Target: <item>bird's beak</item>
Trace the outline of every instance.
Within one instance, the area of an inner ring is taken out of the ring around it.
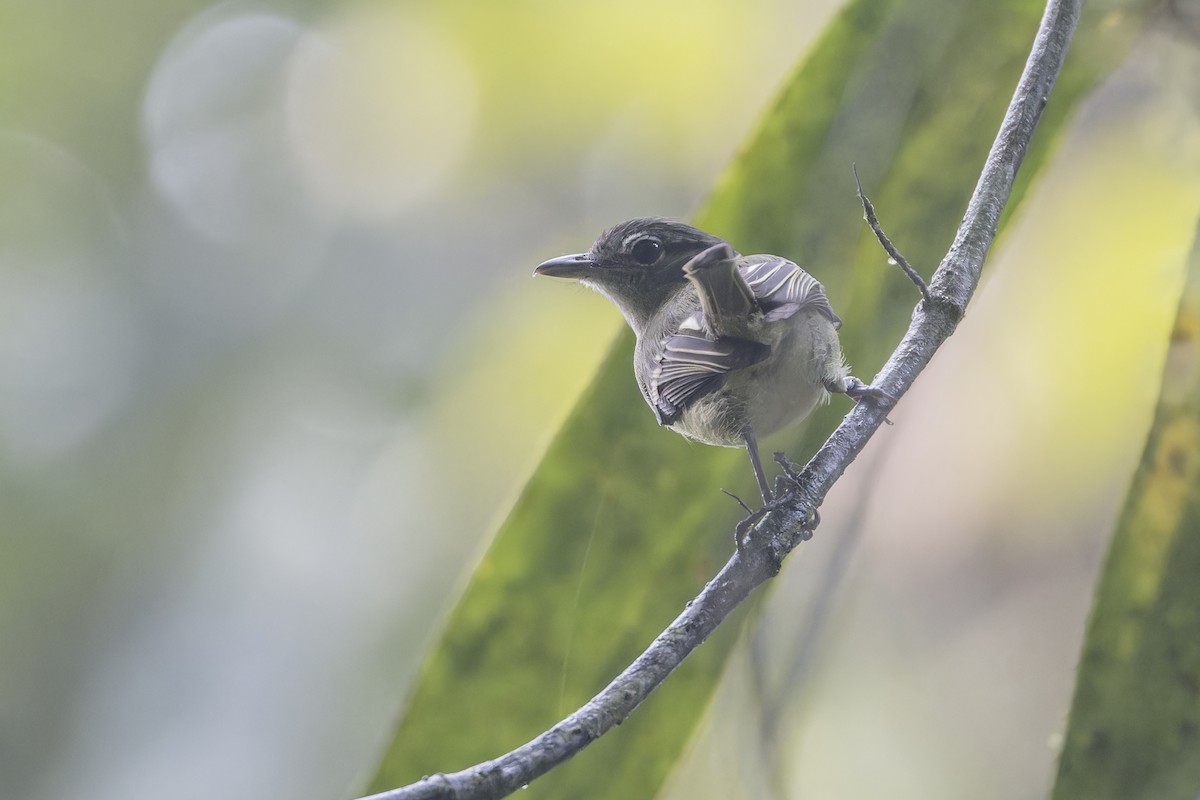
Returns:
[[[582,278],[598,265],[586,253],[563,256],[546,261],[535,268],[534,276],[540,275],[554,277],[574,279]]]

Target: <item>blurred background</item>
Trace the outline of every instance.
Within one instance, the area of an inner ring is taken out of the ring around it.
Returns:
[[[685,216],[696,206],[836,3],[526,2],[262,2],[2,0],[0,15],[0,791],[5,798],[334,797],[350,794],[373,768],[435,620],[469,571],[482,543],[617,331],[620,319],[593,296],[574,287],[530,280],[533,265],[552,255],[583,250],[604,226],[640,213]]]
[[[528,278],[540,259],[584,249],[607,224],[639,214],[689,215],[838,4],[832,0],[725,3],[241,2],[2,0],[0,21],[0,793],[10,798],[343,797],[370,775],[437,621],[621,324],[607,303],[577,288]],[[763,619],[790,628],[789,608],[819,600],[821,574],[848,575],[835,619],[841,635],[803,697],[765,697],[749,687],[787,683],[812,657],[797,641],[762,638],[734,666],[673,790],[679,797],[758,795],[746,773],[703,769],[754,737],[739,734],[737,708],[805,702],[805,729],[775,719],[767,760],[793,742],[804,754],[774,767],[787,785],[829,796],[958,797],[987,784],[1001,797],[1041,796],[1050,772],[1097,565],[1147,428],[1200,199],[1196,61],[1190,44],[1157,29],[1083,107],[1008,238],[962,331],[823,511],[831,543],[843,524],[873,531],[869,552],[830,548],[784,574]],[[1019,427],[1046,444],[1033,459],[1010,432]],[[1028,290],[1033,284],[1081,297],[1077,308]],[[868,505],[860,501],[872,483],[888,488]]]

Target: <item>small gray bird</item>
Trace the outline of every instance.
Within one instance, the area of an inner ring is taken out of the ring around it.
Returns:
[[[574,279],[604,295],[618,307],[637,337],[633,367],[641,392],[661,424],[691,439],[715,446],[747,448],[764,504],[773,499],[758,452],[757,439],[799,422],[832,393],[845,393],[857,401],[866,397],[891,398],[848,374],[837,334],[841,321],[832,309],[821,284],[793,262],[774,255],[740,256],[726,241],[683,223],[663,218],[639,218],[620,223],[601,234],[587,253],[556,258],[540,264],[533,274]]]

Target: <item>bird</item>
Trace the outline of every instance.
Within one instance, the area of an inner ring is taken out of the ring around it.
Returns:
[[[821,283],[788,258],[765,254],[742,256],[725,240],[680,221],[662,217],[643,217],[622,222],[602,232],[587,252],[550,259],[535,267],[534,275],[570,279],[599,292],[616,306],[635,335],[634,372],[641,393],[660,424],[698,443],[746,449],[765,508],[774,500],[759,454],[758,439],[794,425],[837,392],[858,401],[870,398],[885,400],[891,396],[850,375],[837,335],[841,324]]]

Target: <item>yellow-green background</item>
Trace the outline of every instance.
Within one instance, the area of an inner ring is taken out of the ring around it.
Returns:
[[[638,214],[688,215],[700,205],[837,7],[836,3],[84,3],[3,1],[0,5],[0,766],[4,797],[338,797],[354,793],[374,774],[424,654],[498,524],[621,327],[613,310],[579,288],[527,279],[539,259],[584,248],[604,225]],[[1098,565],[1148,430],[1200,202],[1197,64],[1188,19],[1143,21],[1139,4],[1090,3],[1087,21],[1115,71],[1060,114],[965,324],[824,507],[821,534],[789,563],[754,629],[747,629],[668,791],[670,796],[1041,797],[1049,788]],[[981,4],[916,3],[911,29],[848,59],[831,81],[886,72],[895,84],[849,110],[812,108],[835,122],[821,144],[832,166],[808,176],[794,242],[755,228],[725,231],[797,258],[829,285],[838,310],[870,307],[880,283],[803,243],[805,230],[841,225],[865,256],[847,163],[857,160],[887,228],[927,274],[938,251],[914,225],[952,156],[986,147],[974,134],[987,127],[960,95],[905,91],[935,71],[955,14]],[[587,694],[577,635],[613,609],[594,601],[622,577],[587,567],[656,553],[653,538],[627,543],[628,521],[604,514],[610,493],[637,493],[598,464],[590,528],[569,530],[565,612],[553,639],[511,644],[561,661],[553,680],[521,688],[559,711]],[[988,48],[996,22],[961,32],[1002,95],[1016,74]],[[679,601],[633,583],[622,611],[666,623]],[[868,379],[889,345],[859,328],[846,342],[858,375]],[[649,463],[696,449],[646,425]],[[874,194],[891,170],[928,175],[928,188]],[[886,126],[943,109],[950,133]],[[544,595],[515,585],[496,617],[538,605]],[[728,551],[729,530],[715,524],[696,553]],[[697,556],[686,578],[698,587],[717,565]],[[880,332],[906,317],[907,305],[886,304]],[[948,200],[935,217],[950,231],[962,207]],[[577,452],[562,471],[575,477],[595,452]],[[503,727],[494,710],[459,724]],[[996,8],[1032,21],[1028,2]]]

